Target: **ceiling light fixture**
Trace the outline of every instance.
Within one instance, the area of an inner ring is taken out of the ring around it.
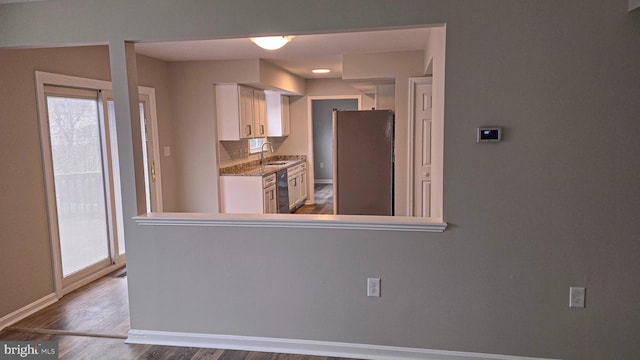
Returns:
[[[327,68],[320,68],[316,69],[313,69],[312,72],[318,74],[322,74],[329,73],[331,70]]]
[[[264,49],[269,50],[276,50],[281,48],[292,40],[292,36],[270,36],[266,37],[256,37],[249,39],[258,46]]]

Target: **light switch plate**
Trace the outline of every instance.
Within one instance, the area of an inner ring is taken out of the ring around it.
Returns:
[[[586,289],[583,287],[570,287],[570,302],[569,307],[574,308],[584,308],[585,306],[585,299]]]
[[[380,297],[380,278],[368,278],[367,281],[367,296],[372,297]]]

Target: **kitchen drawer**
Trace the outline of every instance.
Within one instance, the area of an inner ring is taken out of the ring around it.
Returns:
[[[263,187],[266,188],[268,187],[276,184],[276,174],[271,174],[263,178]]]
[[[287,169],[288,177],[291,177],[296,175],[303,171],[306,167],[306,164],[302,163],[303,164],[300,164],[290,167]]]

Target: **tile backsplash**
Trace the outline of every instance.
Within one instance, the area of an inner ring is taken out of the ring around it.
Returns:
[[[219,141],[219,157],[221,165],[224,164],[241,160],[246,160],[249,155],[248,140],[242,140],[238,141]]]
[[[260,159],[260,152],[249,155],[249,149],[248,140],[240,140],[238,141],[219,141],[218,151],[220,168]],[[268,141],[272,143],[276,152],[284,140],[284,138],[268,138]],[[270,153],[265,153],[265,157],[273,155]]]

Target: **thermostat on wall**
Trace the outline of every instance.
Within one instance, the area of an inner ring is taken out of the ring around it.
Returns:
[[[478,127],[477,130],[477,142],[497,142],[501,141],[502,137],[502,128],[498,127]]]

